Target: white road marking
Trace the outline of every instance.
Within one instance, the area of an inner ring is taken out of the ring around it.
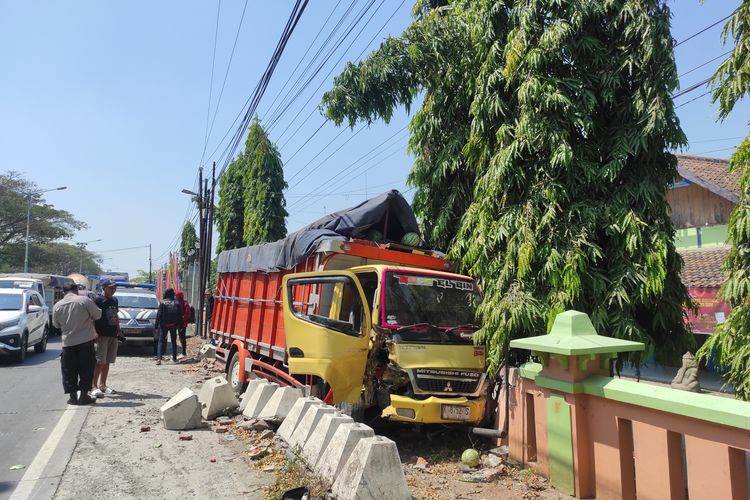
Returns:
[[[28,468],[9,500],[27,500],[30,496],[38,480],[42,478],[43,472],[57,448],[60,441],[64,435],[72,420],[75,413],[80,409],[68,407],[62,414],[60,419]]]

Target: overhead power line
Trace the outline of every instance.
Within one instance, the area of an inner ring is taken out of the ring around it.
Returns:
[[[710,80],[710,78],[707,78],[707,79],[692,85],[685,89],[675,93],[672,96],[673,99],[680,97],[701,87],[708,83]]]
[[[264,94],[270,80],[287,43],[298,23],[309,1],[310,0],[297,0],[266,69],[255,88],[249,99],[249,104],[244,111],[244,115],[239,127],[236,130],[228,147],[225,152],[222,166],[217,179],[221,178],[232,159],[241,141],[245,131],[248,127],[260,101]]]
[[[732,52],[732,50],[729,50],[720,55],[713,58],[699,65],[694,67],[678,76],[681,78],[686,75],[691,73],[721,58],[726,56]]]
[[[220,16],[221,4],[221,0],[219,0],[218,3],[217,13],[215,27],[215,34],[214,39],[211,72],[209,91],[209,95],[206,118],[206,123],[204,141],[204,145],[200,162],[201,165],[203,162],[209,137],[209,129],[210,115],[212,100],[213,83],[215,66],[216,53],[218,34],[218,28]]]
[[[688,41],[696,37],[730,18],[735,14],[736,10],[730,14],[706,27],[691,35],[675,44],[675,47],[679,46]]]
[[[239,22],[230,56],[225,73],[220,92],[218,96],[216,105],[207,137],[204,146],[204,153],[211,135],[218,112],[228,76],[231,66],[244,19],[248,2],[248,0],[245,1],[241,17]]]
[[[679,104],[673,109],[677,109],[704,97],[712,93],[712,91],[707,91],[702,94],[701,94],[694,98]]]

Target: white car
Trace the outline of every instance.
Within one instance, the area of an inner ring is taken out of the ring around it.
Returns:
[[[49,333],[49,313],[43,297],[33,289],[9,289],[0,289],[0,354],[8,354],[17,362],[23,362],[25,358],[28,347],[33,346],[36,353],[41,353],[46,350]]]

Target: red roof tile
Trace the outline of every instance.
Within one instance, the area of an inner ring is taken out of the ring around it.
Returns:
[[[678,160],[678,172],[682,177],[703,187],[718,195],[735,203],[738,201],[739,191],[738,185],[740,176],[738,172],[729,173],[729,160],[686,155],[676,155]]]
[[[729,245],[720,246],[686,250],[678,250],[684,261],[681,277],[683,282],[687,287],[700,288],[705,288],[720,287],[727,277],[722,269],[723,263],[730,249]]]

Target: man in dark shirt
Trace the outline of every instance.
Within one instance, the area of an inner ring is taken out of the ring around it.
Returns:
[[[101,283],[104,294],[96,298],[96,304],[102,312],[101,318],[94,323],[98,337],[96,344],[96,352],[97,364],[94,372],[91,395],[93,397],[101,398],[105,395],[114,394],[114,390],[107,386],[107,379],[110,364],[115,362],[117,356],[119,327],[118,302],[114,295],[116,288],[115,282],[106,279]]]

